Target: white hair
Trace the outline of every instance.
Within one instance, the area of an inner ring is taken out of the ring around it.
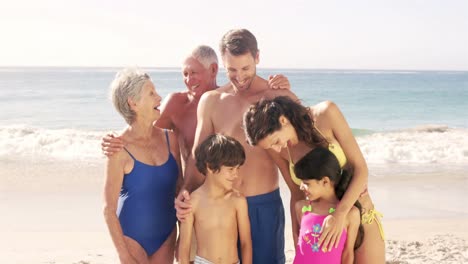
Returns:
[[[110,96],[114,105],[116,109],[123,117],[128,124],[132,124],[135,120],[136,114],[130,107],[128,103],[128,99],[137,100],[141,99],[141,92],[144,85],[146,81],[151,80],[150,75],[137,68],[134,67],[130,68],[126,68],[118,72],[115,77],[110,86]]]
[[[218,61],[216,53],[211,47],[204,45],[199,45],[201,46],[197,46],[191,53],[190,56],[194,58],[198,61],[207,69],[209,68],[211,64],[216,63],[214,64],[218,64]]]

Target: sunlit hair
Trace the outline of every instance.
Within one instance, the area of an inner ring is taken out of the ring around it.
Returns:
[[[218,61],[216,53],[211,47],[205,45],[201,45],[199,46],[198,46],[192,51],[190,56],[197,60],[199,62],[203,65],[205,69],[207,69],[213,64],[218,64]]]
[[[336,197],[340,200],[342,199],[349,185],[352,178],[352,169],[350,168],[342,170],[336,157],[329,149],[321,147],[316,147],[308,153],[295,164],[294,171],[297,178],[303,180],[315,180],[319,181],[328,176],[334,187]],[[364,235],[363,225],[360,223],[358,235],[354,247],[355,249],[359,248],[362,243]],[[355,206],[362,212],[362,205],[356,200]]]
[[[128,103],[128,98],[138,101],[141,97],[141,92],[144,85],[146,81],[151,80],[150,76],[148,74],[137,68],[131,67],[133,68],[126,68],[118,72],[115,77],[110,86],[110,96],[112,100],[113,104],[116,109],[123,117],[128,124],[132,124],[135,120],[136,114],[130,107]]]
[[[231,30],[226,33],[222,38],[220,44],[220,51],[222,56],[224,56],[227,50],[231,54],[235,56],[243,55],[249,52],[254,58],[257,56],[258,50],[257,41],[255,37],[251,32],[246,29],[234,29],[236,30]]]
[[[264,138],[281,129],[281,124],[279,120],[280,116],[285,116],[290,122],[296,131],[299,140],[304,142],[311,147],[320,146],[327,146],[328,144],[324,137],[317,130],[314,125],[314,121],[310,115],[309,109],[303,106],[299,103],[286,96],[280,96],[273,99],[263,99],[256,103],[250,106],[244,115],[243,123],[244,129],[248,143],[253,146],[257,145],[259,141],[263,140]]]
[[[195,152],[196,166],[200,173],[206,175],[207,171],[207,168],[218,173],[222,166],[233,167],[243,165],[245,158],[245,154],[243,146],[235,139],[231,137],[218,134],[213,134],[206,139],[196,148]]]

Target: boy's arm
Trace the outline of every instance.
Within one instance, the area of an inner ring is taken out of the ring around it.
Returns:
[[[186,216],[185,221],[181,222],[180,223],[180,234],[178,254],[179,254],[179,263],[182,264],[189,264],[190,262],[190,249],[191,245],[192,235],[194,220],[194,214],[195,213],[191,212]]]
[[[358,208],[354,207],[353,207],[348,214],[347,218],[348,218],[347,238],[343,252],[342,257],[342,263],[345,264],[353,264],[354,262],[354,247],[358,233],[360,222],[360,213]]]
[[[252,264],[252,245],[250,225],[250,221],[248,215],[248,209],[247,202],[245,197],[238,198],[236,212],[238,225],[240,240],[241,250],[241,254],[242,258],[241,263],[246,264]]]

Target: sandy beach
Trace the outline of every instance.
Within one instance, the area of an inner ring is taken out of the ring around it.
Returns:
[[[26,164],[11,160],[2,160],[0,166],[0,209],[3,213],[0,219],[0,232],[2,236],[0,243],[0,263],[97,263],[117,263],[117,258],[103,219],[101,210],[102,202],[103,166],[104,158],[97,161],[60,161],[32,160]],[[463,169],[451,173],[460,174],[449,181],[440,178],[440,172],[419,173],[423,180],[417,176],[406,177],[402,174],[391,177],[380,177],[378,173],[385,173],[385,168],[371,169],[370,190],[376,205],[385,215],[383,222],[385,227],[387,247],[387,263],[468,263],[468,210],[463,206],[467,198],[468,180],[463,174]],[[293,245],[290,230],[290,223],[288,218],[286,232],[286,245],[287,263],[291,263],[294,257]],[[289,199],[287,190],[283,182],[281,183],[283,200]]]

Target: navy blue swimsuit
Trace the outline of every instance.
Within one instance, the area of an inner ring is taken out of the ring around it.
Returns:
[[[124,235],[133,239],[141,245],[149,256],[155,253],[166,240],[173,230],[176,224],[176,212],[174,206],[174,202],[178,172],[178,166],[176,161],[170,151],[170,145],[167,131],[165,131],[169,155],[168,160],[163,165],[157,166],[148,165],[136,160],[132,154],[126,150],[134,161],[134,166],[132,170],[129,174],[125,174],[118,202],[118,206],[117,213]]]

